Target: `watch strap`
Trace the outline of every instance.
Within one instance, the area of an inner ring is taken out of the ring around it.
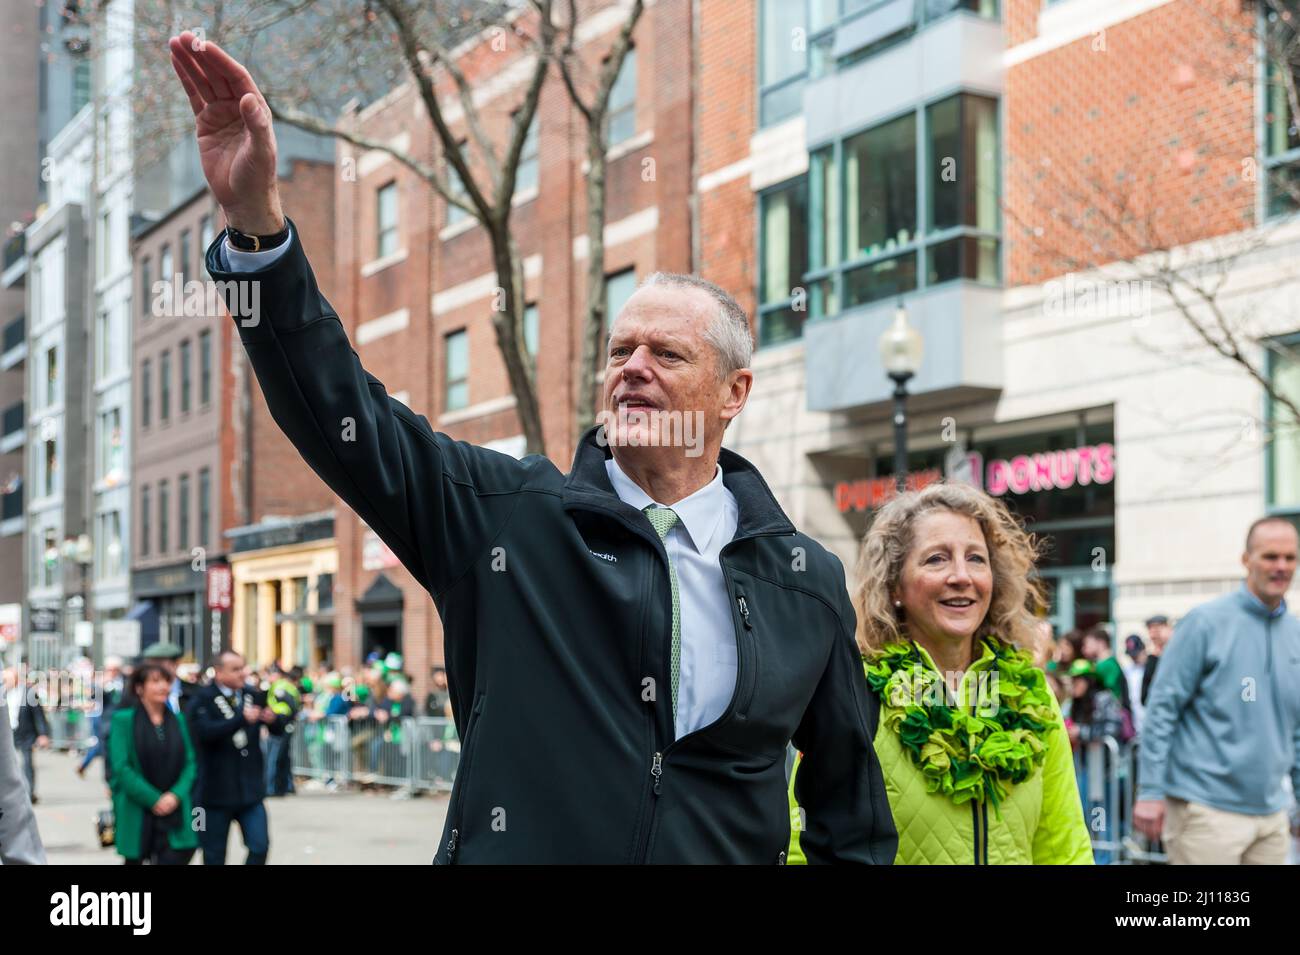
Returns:
[[[290,227],[286,219],[285,227],[278,232],[270,235],[253,235],[242,232],[230,226],[225,227],[227,238],[233,248],[240,251],[249,252],[258,252],[276,248],[288,241],[290,234]]]

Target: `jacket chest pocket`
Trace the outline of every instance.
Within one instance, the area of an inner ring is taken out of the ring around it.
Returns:
[[[809,598],[742,577],[731,578],[731,613],[737,646],[737,683],[730,716],[717,726],[717,741],[739,751],[768,755],[782,754],[824,671],[827,644],[823,616],[811,611]]]

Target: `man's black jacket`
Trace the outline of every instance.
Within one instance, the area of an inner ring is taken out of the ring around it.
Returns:
[[[49,737],[49,726],[43,707],[37,702],[33,702],[33,691],[19,686],[10,692],[21,692],[27,694],[18,711],[18,723],[13,732],[15,747],[20,750],[32,748],[39,737]]]
[[[461,757],[436,862],[777,863],[784,859],[791,824],[784,767],[788,741],[804,753],[796,795],[807,816],[800,842],[810,860],[891,864],[898,841],[872,741],[875,717],[854,638],[855,622],[840,561],[791,525],[755,468],[735,453],[722,451],[723,480],[738,501],[738,529],[721,556],[738,649],[737,687],[725,713],[711,725],[674,741],[670,703],[671,596],[666,552],[645,516],[613,493],[595,429],[583,439],[567,477],[542,455],[516,459],[435,433],[427,420],[388,396],[382,384],[363,369],[334,310],[320,293],[296,233],[286,254],[263,270],[237,275],[224,271],[216,240],[207,252],[207,268],[216,281],[259,281],[260,315],[234,319],[273,418],[310,466],[375,531],[433,598],[443,623],[445,652]]]
[[[259,802],[265,797],[264,764],[261,745],[261,723],[250,724],[244,718],[242,710],[226,700],[217,684],[196,688],[192,697],[188,720],[198,759],[198,774],[195,787],[195,804],[207,807],[236,808]],[[265,706],[267,694],[247,685],[242,692],[256,705]],[[242,738],[236,738],[240,730],[245,734]]]

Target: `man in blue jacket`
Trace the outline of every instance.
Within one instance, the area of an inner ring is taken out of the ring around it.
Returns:
[[[657,276],[634,294],[611,323],[602,413],[610,422],[586,433],[567,476],[541,455],[520,460],[437,433],[365,371],[337,314],[319,292],[300,237],[280,209],[276,186],[276,147],[269,111],[247,71],[212,43],[185,34],[171,41],[172,59],[193,109],[204,172],[229,225],[206,252],[208,271],[232,299],[248,289],[256,314],[230,309],[273,418],[310,466],[383,539],[434,601],[442,620],[453,712],[463,747],[436,862],[782,863],[790,837],[784,758],[791,739],[804,754],[796,795],[808,816],[801,843],[809,860],[889,864],[898,842],[872,742],[875,718],[854,636],[856,623],[839,560],[793,526],[753,465],[721,447],[724,429],[742,411],[753,381],[749,318],[723,289],[693,276]],[[664,440],[657,423],[684,429]]]
[[[1255,522],[1248,531],[1243,559],[1247,577],[1241,589],[1195,608],[1179,623],[1154,680],[1145,719],[1140,755],[1139,794],[1134,813],[1135,826],[1152,839],[1162,836],[1174,864],[1284,864],[1287,856],[1289,799],[1282,782],[1289,771],[1294,791],[1300,793],[1300,621],[1288,613],[1284,596],[1292,583],[1297,561],[1296,527],[1280,517],[1266,517]]]

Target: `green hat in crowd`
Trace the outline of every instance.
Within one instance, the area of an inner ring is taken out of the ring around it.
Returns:
[[[300,679],[299,684],[300,688],[303,692],[310,693],[314,692],[314,688],[312,680],[308,676],[304,676]]]
[[[355,689],[356,698],[358,702],[364,702],[369,698],[370,692],[369,687],[362,685],[357,685]]]
[[[158,642],[147,648],[142,655],[145,660],[179,660],[183,655],[183,650],[178,646],[169,642]]]
[[[384,668],[388,671],[394,671],[399,672],[402,670],[404,662],[401,654],[396,652],[390,652],[384,660]]]
[[[1093,670],[1092,664],[1089,660],[1077,659],[1071,665],[1069,671],[1070,676],[1087,676],[1091,675]]]
[[[324,681],[325,686],[332,689],[340,689],[343,685],[342,677],[336,672],[331,672],[326,677]]]

